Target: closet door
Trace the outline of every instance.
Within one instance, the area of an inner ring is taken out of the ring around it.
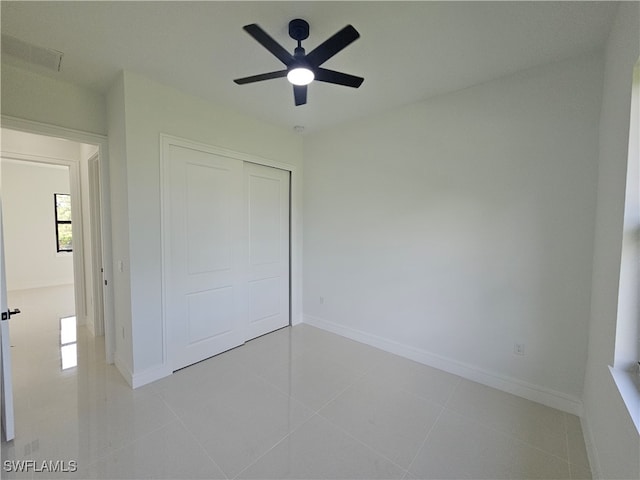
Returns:
[[[290,324],[290,290],[289,286],[290,200],[290,173],[283,170],[245,162],[244,169],[246,222],[248,231],[248,252],[246,272],[247,278],[248,314],[247,341]]]
[[[247,301],[244,271],[246,263],[246,228],[243,192],[243,162],[211,153],[170,144],[165,174],[169,176],[165,182],[165,197],[170,216],[168,234],[165,228],[165,240],[169,239],[165,287],[167,329],[170,360],[174,371],[244,343],[246,334]]]

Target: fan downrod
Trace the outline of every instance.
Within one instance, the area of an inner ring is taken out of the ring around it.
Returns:
[[[289,36],[293,39],[299,42],[308,38],[309,36],[309,24],[305,20],[299,19],[294,19],[289,22]]]

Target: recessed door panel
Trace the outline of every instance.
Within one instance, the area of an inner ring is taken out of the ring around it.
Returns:
[[[194,293],[187,295],[187,303],[188,343],[192,344],[208,340],[232,332],[235,327],[234,322],[235,318],[233,314],[234,307],[233,286],[225,286],[219,288],[203,292]]]
[[[245,163],[245,174],[246,204],[248,220],[248,245],[249,255],[247,273],[249,288],[248,299],[249,303],[248,308],[249,322],[247,339],[251,339],[290,324],[289,284],[289,172],[255,164]]]
[[[268,319],[281,314],[281,307],[280,294],[282,287],[281,283],[282,279],[279,277],[272,277],[249,282],[249,321],[253,323]]]
[[[249,174],[249,229],[251,241],[250,246],[250,259],[251,265],[259,265],[280,262],[282,253],[281,244],[281,237],[282,213],[280,208],[282,183],[280,179],[253,174]]]
[[[230,198],[237,193],[231,191],[233,184],[231,177],[233,172],[226,168],[196,164],[186,164],[186,197],[188,274],[193,274],[229,270],[232,266],[233,257],[232,253],[233,211],[230,204]]]

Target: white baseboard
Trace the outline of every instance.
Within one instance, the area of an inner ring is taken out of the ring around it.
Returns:
[[[150,368],[138,373],[133,373],[117,352],[114,355],[114,362],[116,367],[130,386],[134,389],[163,378],[173,373],[169,367],[164,364]]]
[[[133,375],[127,364],[123,361],[117,350],[114,354],[114,363],[116,367],[128,384],[133,388]]]
[[[11,285],[8,290],[12,292],[15,291],[30,290],[55,287],[70,286],[74,286],[73,277],[71,280],[67,279],[59,279],[40,281],[18,282],[14,281]]]
[[[133,374],[132,381],[132,388],[137,388],[155,381],[168,376],[173,373],[171,369],[165,364],[163,364],[158,366],[150,368],[138,373]]]
[[[302,315],[298,316],[296,316],[291,319],[291,326],[294,326],[299,324],[304,323],[304,316]]]
[[[538,403],[582,417],[583,408],[582,401],[578,398],[540,386],[494,372],[489,371],[475,366],[397,342],[317,317],[304,314],[304,323],[308,324],[374,347],[459,376],[472,381],[507,392]]]

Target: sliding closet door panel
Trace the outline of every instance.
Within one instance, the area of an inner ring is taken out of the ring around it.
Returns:
[[[245,163],[244,169],[245,177],[245,193],[248,234],[248,265],[247,269],[248,301],[248,340],[288,325],[290,321],[289,278],[289,172],[274,168],[249,163]]]
[[[246,259],[243,190],[243,163],[237,160],[171,144],[169,165],[170,254],[167,288],[167,321],[173,370],[195,363],[244,343],[246,316],[246,284],[243,273]]]

